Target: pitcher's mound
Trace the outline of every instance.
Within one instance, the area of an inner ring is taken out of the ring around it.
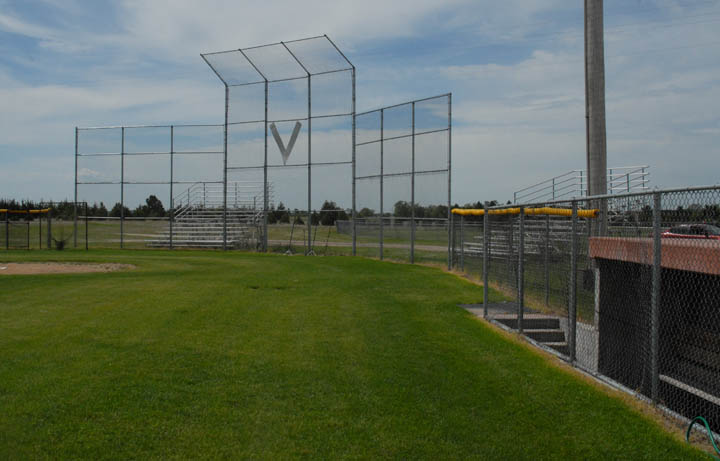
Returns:
[[[46,263],[0,263],[0,275],[31,274],[77,273],[106,272],[133,269],[135,266],[128,264],[104,263],[97,264],[75,263],[60,263],[48,262]]]

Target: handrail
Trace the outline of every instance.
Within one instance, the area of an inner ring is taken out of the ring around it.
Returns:
[[[527,208],[516,207],[512,208],[493,209],[486,212],[490,215],[519,215],[521,212],[525,215],[536,215],[559,216],[567,217],[572,215],[572,209],[547,207]],[[485,209],[465,209],[455,208],[451,210],[453,214],[464,216],[483,216],[485,213]],[[581,209],[577,211],[577,216],[583,218],[593,218],[597,217],[599,213],[599,209]]]
[[[587,195],[587,175],[585,170],[572,170],[567,172],[516,191],[513,194],[513,203],[541,200],[545,198],[555,200],[568,196],[576,192],[572,197],[583,197]],[[649,166],[645,165],[635,166],[615,167],[607,169],[607,193],[612,194],[617,191],[627,192],[648,190],[649,178]]]
[[[227,186],[213,182],[194,182],[186,189],[182,191],[173,198],[174,214],[174,220],[189,214],[195,207],[210,208],[222,208],[226,205],[233,209],[250,209],[257,210],[259,205],[262,210],[264,202],[264,182],[258,181],[230,182]],[[272,184],[267,184],[268,198],[272,201],[274,195]]]

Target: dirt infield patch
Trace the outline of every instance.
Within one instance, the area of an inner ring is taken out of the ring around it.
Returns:
[[[76,273],[109,272],[132,269],[136,267],[129,264],[105,263],[96,264],[78,263],[60,263],[48,262],[46,263],[0,263],[0,276],[5,275],[13,275],[22,274],[26,275],[39,274]]]

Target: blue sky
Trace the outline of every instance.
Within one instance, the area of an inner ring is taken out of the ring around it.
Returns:
[[[0,0],[0,197],[57,199],[72,198],[74,127],[123,124],[220,123],[223,117],[223,86],[198,56],[202,52],[236,48],[327,33],[357,67],[358,111],[446,92],[453,92],[453,201],[508,200],[514,190],[585,164],[582,0],[445,1],[409,0],[349,2],[294,1],[160,1]],[[605,2],[608,166],[650,164],[652,186],[669,187],[720,183],[720,1],[686,0],[610,0]]]

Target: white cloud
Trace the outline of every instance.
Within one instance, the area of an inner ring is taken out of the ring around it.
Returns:
[[[574,168],[585,167],[584,81],[581,7],[562,1],[515,0],[511,2],[437,1],[294,2],[280,1],[257,4],[229,1],[206,2],[126,0],[117,4],[117,27],[98,33],[89,26],[52,27],[9,13],[0,13],[0,29],[33,38],[71,69],[76,55],[93,57],[91,64],[81,63],[72,83],[21,84],[11,71],[0,67],[0,140],[4,145],[29,147],[38,153],[53,150],[72,178],[72,127],[78,125],[189,122],[217,122],[222,120],[222,92],[218,82],[198,57],[198,53],[327,33],[358,65],[358,108],[363,110],[447,91],[454,93],[454,197],[460,202],[511,197],[513,190]],[[718,46],[707,45],[720,41],[720,34],[710,15],[688,20],[684,17],[719,13],[711,3],[690,11],[684,1],[655,2],[614,16],[606,3],[609,19],[621,19],[619,27],[606,20],[608,165],[651,163],[653,184],[669,186],[714,182],[712,174],[720,168],[719,117],[715,102],[720,95]],[[394,50],[383,47],[395,39],[420,43],[436,36],[445,41],[439,52],[414,59],[425,50],[401,50],[403,65],[397,65]],[[383,50],[383,56],[362,55],[369,43]],[[497,52],[494,46],[511,46],[508,56]],[[638,25],[655,22],[658,14],[668,26]],[[65,196],[70,184],[52,192]],[[20,55],[11,57],[18,66],[25,66]],[[21,180],[6,176],[11,185]],[[57,6],[58,0],[43,0]]]
[[[54,34],[51,29],[35,25],[5,14],[0,14],[0,29],[4,31],[42,40],[48,40],[53,38]]]

